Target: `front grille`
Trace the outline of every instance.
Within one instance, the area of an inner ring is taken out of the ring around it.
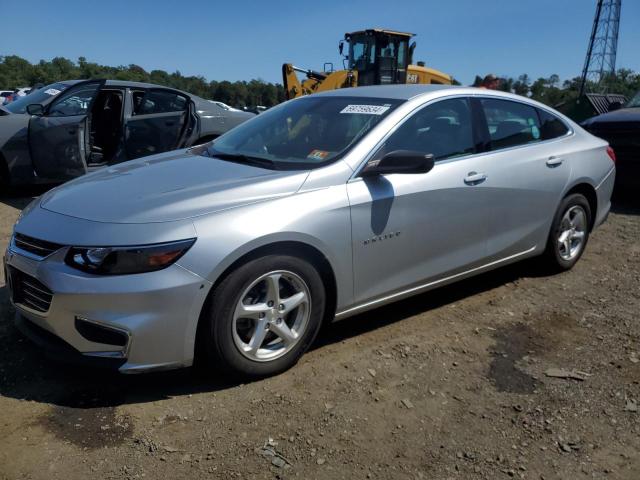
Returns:
[[[9,271],[11,285],[13,297],[13,302],[17,305],[22,305],[38,312],[45,313],[49,311],[50,305],[53,297],[53,293],[49,288],[33,277],[10,266]]]
[[[63,245],[41,240],[18,233],[15,233],[13,240],[15,247],[33,254],[41,258],[46,257],[63,247]]]

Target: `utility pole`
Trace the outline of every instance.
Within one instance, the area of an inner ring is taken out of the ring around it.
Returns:
[[[606,93],[606,78],[615,74],[615,68],[621,7],[621,0],[598,0],[597,6],[588,48],[581,79],[580,90],[580,96],[586,93],[588,89],[595,93]]]

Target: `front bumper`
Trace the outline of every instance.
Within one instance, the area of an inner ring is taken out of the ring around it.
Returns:
[[[36,286],[45,287],[51,292],[49,308],[34,308],[14,292],[21,286],[8,282],[11,300],[17,310],[17,325],[26,335],[63,360],[86,359],[88,364],[113,366],[124,373],[130,373],[190,366],[193,362],[196,329],[201,310],[211,286],[210,282],[177,264],[160,271],[134,275],[112,276],[94,276],[73,269],[64,263],[67,246],[43,259],[33,258],[9,245],[4,258],[6,273],[18,274],[20,280],[33,278]],[[78,326],[80,321],[95,326],[108,334],[104,338],[109,339],[109,333],[119,333],[122,342],[101,343]]]

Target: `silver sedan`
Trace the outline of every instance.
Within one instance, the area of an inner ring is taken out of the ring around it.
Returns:
[[[557,271],[571,269],[583,253],[590,233],[607,218],[615,173],[615,157],[608,145],[549,107],[515,95],[479,89],[415,85],[343,89],[289,101],[254,118],[208,144],[127,162],[78,178],[43,195],[24,210],[5,256],[6,273],[21,330],[57,355],[114,366],[125,373],[189,366],[197,359],[217,370],[248,377],[269,376],[291,367],[311,345],[322,324],[536,255]]]

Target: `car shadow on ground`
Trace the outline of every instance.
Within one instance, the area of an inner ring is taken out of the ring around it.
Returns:
[[[4,346],[0,351],[0,395],[7,397],[74,408],[100,408],[154,401],[179,396],[205,392],[214,392],[234,387],[245,382],[195,368],[138,375],[124,375],[113,372],[64,364],[48,358],[34,345],[20,334],[13,325],[14,310],[9,304],[7,287],[0,287],[0,344]],[[434,309],[495,288],[523,277],[543,276],[547,273],[540,270],[536,262],[524,261],[404,300],[325,326],[311,349],[316,350],[335,343],[370,332],[429,310]]]

